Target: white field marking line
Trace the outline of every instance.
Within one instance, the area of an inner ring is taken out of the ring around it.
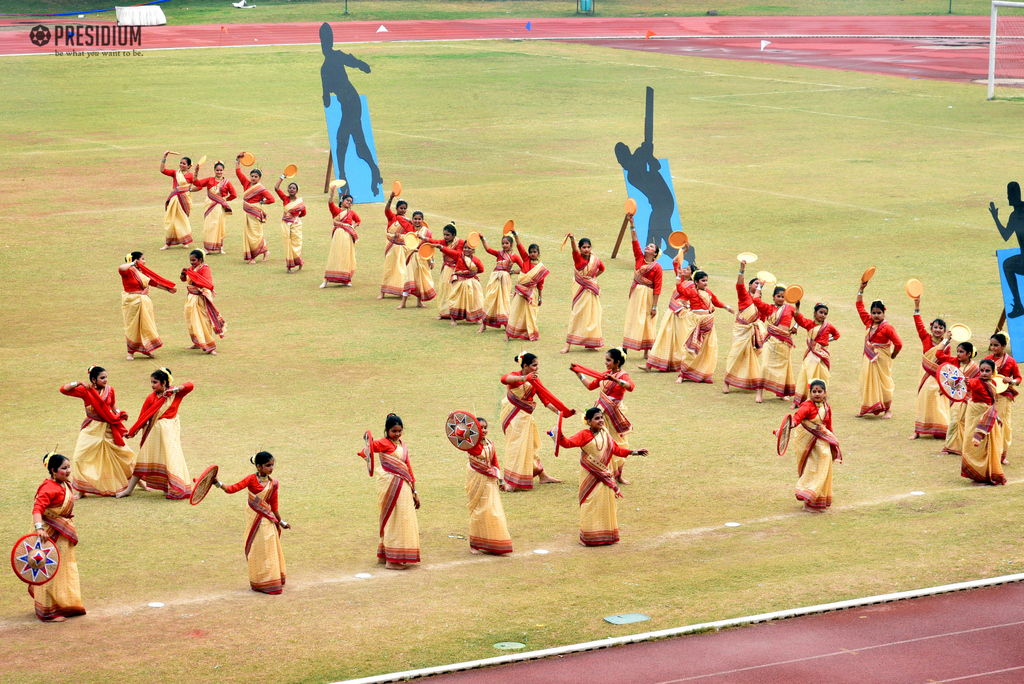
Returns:
[[[762,669],[837,656],[859,654],[860,652],[949,637],[1024,624],[1024,620],[1012,622],[921,637],[841,650],[828,653],[747,667],[709,673],[683,678],[661,681],[654,684],[674,684]]]
[[[334,684],[379,684],[435,675],[570,654],[628,644],[655,640],[712,630],[718,631],[722,629],[802,616],[959,591],[1024,581],[1024,573],[985,579],[837,602],[718,621],[606,639],[528,652],[499,656],[453,664],[367,677],[340,682]]]
[[[755,188],[745,188],[709,181],[673,176],[673,181],[679,181],[690,183],[699,184],[726,189],[769,195],[787,199],[793,199],[853,209],[871,213],[901,216],[890,210],[883,210],[827,200],[783,193]]]
[[[820,89],[816,89],[781,91],[774,91],[730,94],[708,96],[704,96],[699,99],[706,100],[712,100],[720,98],[742,97],[766,95],[771,95],[788,94],[786,95],[809,93],[819,93],[844,92],[854,90],[866,90],[870,87],[865,86],[861,87],[832,87]]]
[[[1024,669],[1024,666],[1015,667],[963,676],[949,679],[935,681],[934,684],[942,684],[950,682],[962,681],[979,677]]]

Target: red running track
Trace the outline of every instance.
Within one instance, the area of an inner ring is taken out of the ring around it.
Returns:
[[[503,19],[383,22],[389,32],[377,33],[380,22],[333,22],[337,43],[511,39],[583,42],[605,46],[675,54],[738,59],[951,80],[983,79],[987,74],[987,49],[982,39],[988,37],[988,17],[935,16],[931,17],[703,17],[531,19],[531,30],[526,30],[526,19]],[[142,49],[164,49],[317,44],[319,23],[293,23],[289,24],[243,24],[142,27]],[[0,55],[41,54],[76,50],[119,49],[87,46],[84,36],[36,47],[28,38],[29,28],[37,22],[0,22]],[[762,54],[759,40],[773,41]],[[642,40],[649,29],[657,35],[649,41]]]
[[[778,621],[720,632],[649,642],[491,668],[431,677],[430,684],[491,684],[497,681],[520,684],[681,684],[688,681],[703,684],[787,684],[820,682],[830,684],[897,684],[958,681],[973,684],[1020,684],[1024,677],[1024,584],[1010,584]]]

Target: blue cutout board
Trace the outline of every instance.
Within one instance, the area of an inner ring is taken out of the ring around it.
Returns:
[[[634,217],[634,224],[643,247],[649,243],[647,232],[643,230],[650,225],[651,206],[644,194],[629,183],[627,170],[623,169],[623,173],[628,197],[634,199],[637,205],[637,211]],[[672,260],[677,253],[676,249],[661,241],[662,254],[657,262],[665,269],[671,271],[673,267]],[[659,159],[660,165],[659,173],[663,177],[675,201],[675,194],[668,159]],[[673,231],[683,231],[679,213],[678,202],[676,200],[670,223]],[[632,255],[631,249],[627,245],[625,254]]]
[[[1015,318],[1006,318],[1006,327],[1010,340],[1010,353],[1017,362],[1024,362],[1024,316]],[[1005,312],[1009,312],[1013,305],[1013,300],[1003,268],[1005,260],[1022,252],[1019,248],[1009,248],[996,251],[1000,276],[1000,280]],[[1020,283],[1020,292],[1024,297],[1024,283]],[[982,350],[987,350],[987,340],[982,348]],[[1017,351],[1021,351],[1021,357],[1017,356]],[[1022,280],[1018,276],[1018,282]]]
[[[381,186],[375,195],[371,186],[372,174],[368,165],[357,156],[352,139],[349,137],[345,154],[344,167],[348,184],[343,190],[343,194],[352,194],[355,204],[363,204],[379,202],[386,200]],[[337,133],[342,114],[341,107],[335,95],[331,94],[331,106],[325,108],[325,112],[330,146],[335,171],[334,178],[341,178],[338,169],[342,168],[337,157]],[[364,135],[374,161],[378,163],[367,99],[366,95],[361,95],[361,122]]]
[[[623,614],[610,616],[603,619],[608,623],[620,625],[650,620],[650,617],[643,614],[630,613],[632,614]]]

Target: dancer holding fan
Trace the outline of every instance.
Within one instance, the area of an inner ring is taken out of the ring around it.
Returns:
[[[684,351],[677,383],[688,381],[702,383],[712,383],[718,355],[717,333],[714,329],[714,315],[715,307],[724,308],[732,314],[736,313],[732,307],[721,302],[713,292],[708,289],[708,273],[699,270],[693,276],[694,286],[683,290],[682,294],[688,301],[693,327],[684,344]]]
[[[383,279],[378,299],[383,299],[385,295],[402,297],[406,280],[406,264],[408,253],[404,239],[404,234],[416,232],[412,223],[405,215],[408,209],[408,202],[404,199],[399,199],[395,206],[395,212],[391,211],[392,203],[402,188],[397,180],[384,210],[387,221],[386,236],[387,243],[383,267]]]
[[[825,303],[815,303],[813,310],[813,321],[800,313],[800,302],[796,301],[794,317],[797,325],[807,330],[807,347],[797,375],[796,388],[796,396],[793,408],[797,408],[806,401],[809,395],[809,385],[814,380],[821,380],[827,384],[830,379],[830,361],[829,342],[840,339],[840,333],[832,324],[827,322],[829,310]]]
[[[539,340],[539,330],[537,322],[537,312],[542,303],[543,283],[549,272],[540,260],[540,247],[536,244],[530,244],[528,253],[524,248],[517,234],[513,231],[512,235],[515,239],[518,250],[523,263],[523,269],[513,290],[509,316],[505,329],[507,340],[516,339],[535,341]]]
[[[642,250],[638,240],[632,216],[628,214],[627,219],[630,227],[635,265],[633,280],[630,289],[625,319],[625,327],[622,348],[642,352],[645,360],[653,346],[657,331],[656,322],[659,298],[662,290],[663,276],[663,269],[657,262],[661,250],[656,244],[649,244]]]
[[[522,366],[519,371],[506,374],[500,380],[508,389],[501,406],[500,418],[506,439],[504,477],[504,491],[529,490],[533,489],[533,479],[539,477],[540,484],[561,482],[546,473],[540,459],[540,434],[533,416],[537,399],[553,412],[565,418],[575,414],[575,409],[569,409],[544,387],[538,378],[539,361],[536,355],[524,352],[513,359]]]
[[[406,258],[406,279],[403,289],[402,302],[398,309],[405,309],[409,296],[417,297],[417,308],[425,308],[422,303],[432,300],[436,295],[433,278],[431,272],[433,265],[433,250],[426,256],[420,253],[418,247],[422,247],[424,242],[429,242],[432,238],[432,234],[424,220],[423,212],[415,211],[412,215],[412,223],[415,233],[405,235],[408,254]]]
[[[160,173],[172,177],[172,191],[165,202],[164,228],[165,232],[165,244],[161,250],[177,245],[185,247],[193,241],[191,226],[189,220],[192,202],[189,194],[194,177],[193,173],[189,171],[191,167],[191,158],[182,156],[177,170],[165,169],[168,155],[178,154],[169,150],[164,153],[159,166]]]
[[[457,325],[460,320],[474,323],[482,320],[484,316],[483,305],[483,292],[478,275],[484,270],[482,262],[474,256],[474,249],[467,240],[463,245],[461,254],[447,247],[441,247],[442,253],[456,262],[448,295],[449,316],[452,326]]]
[[[642,371],[675,372],[680,370],[683,356],[683,345],[693,330],[693,319],[690,314],[689,305],[689,291],[695,287],[691,277],[694,266],[684,260],[680,267],[680,279],[675,286],[668,308],[668,313],[663,319],[652,347],[645,363],[638,366]]]
[[[740,255],[740,267],[736,285],[738,299],[737,312],[734,325],[732,342],[726,363],[726,369],[723,393],[729,393],[731,387],[746,390],[757,390],[760,379],[760,357],[766,334],[761,315],[752,299],[759,291],[761,284],[757,278],[751,279],[748,284],[744,282],[744,272],[747,261],[744,257],[756,259],[756,255],[745,253]]]
[[[966,380],[970,396],[965,413],[965,430],[963,434],[961,476],[985,484],[1001,485],[1007,483],[1002,467],[1003,430],[1006,426],[995,405],[1001,389],[995,375],[996,363],[987,357],[979,363],[979,375]]]
[[[243,197],[243,211],[245,215],[245,227],[243,233],[243,258],[249,265],[254,264],[257,257],[262,254],[265,262],[267,258],[268,250],[264,235],[264,226],[267,220],[267,215],[260,205],[275,203],[274,197],[261,183],[262,172],[258,169],[251,169],[248,179],[241,169],[241,163],[248,153],[243,152],[236,157],[236,175],[245,191]],[[255,163],[253,159],[246,163]]]
[[[570,368],[588,390],[600,389],[599,397],[595,405],[605,414],[605,428],[617,444],[628,447],[628,436],[633,427],[625,415],[626,408],[622,403],[625,393],[634,391],[635,385],[627,373],[622,370],[625,363],[625,349],[613,348],[607,352],[605,357],[606,369],[604,373],[588,369],[577,364],[571,364]],[[618,456],[613,456],[609,464],[617,482],[623,484],[630,484],[621,476],[625,460]],[[588,381],[587,376],[594,380]]]
[[[290,165],[280,177],[275,187],[275,191],[284,204],[281,228],[285,254],[287,273],[293,273],[293,267],[297,271],[301,270],[304,262],[301,256],[302,250],[302,225],[301,217],[306,215],[306,208],[302,199],[298,196],[299,188],[298,184],[293,182],[288,184],[286,194],[280,190],[281,183],[287,178],[295,175],[294,165]]]
[[[885,305],[880,299],[872,302],[869,315],[863,304],[863,293],[875,269],[871,267],[862,279],[856,300],[856,308],[867,330],[860,374],[861,408],[856,417],[881,413],[886,420],[892,417],[891,408],[894,386],[892,378],[892,363],[902,348],[902,342],[891,324],[885,321]]]
[[[568,353],[572,345],[582,346],[587,349],[595,350],[603,347],[603,338],[601,326],[602,311],[600,297],[600,288],[596,280],[605,269],[603,262],[592,252],[592,244],[590,238],[581,238],[578,246],[572,233],[566,235],[571,244],[576,288],[572,302],[572,306],[565,346],[560,353]]]
[[[438,315],[437,320],[449,319],[449,293],[452,276],[455,270],[457,259],[444,254],[442,267],[437,284]],[[443,240],[430,240],[431,244],[440,247],[446,247],[460,255],[465,241],[457,238],[457,231],[454,221],[448,223],[443,230]]]
[[[153,359],[152,352],[161,347],[162,343],[156,328],[152,302],[149,296],[150,285],[174,294],[177,288],[174,283],[161,277],[146,267],[143,252],[135,251],[125,257],[125,263],[118,268],[124,290],[121,297],[121,304],[128,355],[127,360],[132,361],[137,352]]]
[[[325,278],[319,288],[325,288],[328,283],[335,283],[350,287],[352,278],[356,265],[356,259],[354,246],[358,238],[356,230],[360,225],[360,217],[352,209],[353,199],[352,195],[342,194],[339,186],[338,191],[340,206],[334,202],[333,195],[329,201],[329,209],[333,218],[333,224],[330,247],[325,274]]]
[[[129,415],[117,408],[114,388],[109,384],[106,370],[99,366],[92,366],[88,368],[89,383],[71,382],[59,388],[62,394],[83,399],[86,417],[81,426],[72,463],[71,485],[82,497],[87,493],[103,496],[113,496],[127,485],[134,469],[136,455],[125,443],[126,430],[123,423]]]
[[[578,500],[580,507],[580,542],[585,546],[597,546],[614,544],[619,541],[616,499],[622,497],[611,469],[612,457],[624,458],[631,455],[647,456],[648,449],[632,450],[616,443],[605,429],[605,418],[600,408],[592,407],[585,414],[586,428],[570,438],[564,437],[560,430],[557,436],[558,444],[564,448],[581,448]]]
[[[224,176],[225,165],[220,160],[214,164],[214,176],[203,179],[196,178],[193,182],[193,191],[205,188],[207,192],[207,201],[204,212],[204,223],[203,236],[204,248],[207,254],[219,253],[224,254],[223,244],[225,237],[226,216],[232,213],[231,207],[228,203],[236,198],[237,194],[233,186]],[[196,175],[198,175],[200,166],[196,166]]]
[[[938,318],[932,321],[927,330],[920,315],[920,294],[914,300],[915,309],[913,317],[916,329],[923,346],[922,373],[918,389],[914,432],[909,439],[913,440],[923,436],[929,436],[939,439],[945,439],[949,424],[950,402],[940,391],[936,377],[936,372],[940,364],[937,358],[947,330],[947,326],[944,320]]]
[[[225,321],[213,303],[215,295],[210,267],[204,263],[203,251],[196,249],[189,254],[190,266],[181,270],[180,280],[187,283],[188,294],[185,309],[185,317],[192,344],[185,349],[199,349],[210,355],[217,355],[215,334],[221,338],[225,337]]]
[[[785,436],[780,439],[780,455],[785,454],[790,427],[799,429],[792,439],[798,456],[798,477],[795,494],[796,498],[804,503],[803,510],[809,512],[822,512],[832,504],[832,485],[833,461],[843,462],[838,440],[832,431],[832,412],[827,400],[827,389],[824,380],[816,379],[810,382],[809,389],[810,399],[802,403],[792,416],[787,416],[781,429]]]
[[[938,364],[950,363],[955,365],[967,379],[977,377],[980,369],[977,363],[973,360],[976,354],[973,344],[968,341],[957,344],[955,357],[949,354],[951,332],[947,331],[945,341],[941,349],[937,352],[936,359]],[[944,446],[941,453],[962,456],[964,437],[967,431],[966,420],[966,402],[952,402],[949,411],[949,419]]]
[[[225,485],[218,481],[213,483],[229,495],[247,489],[248,505],[246,512],[245,552],[251,590],[267,594],[281,594],[286,581],[286,567],[280,537],[282,529],[290,529],[290,525],[283,520],[279,512],[278,495],[280,484],[272,475],[275,465],[275,457],[268,452],[262,450],[250,459],[257,472],[232,485]]]
[[[755,402],[762,403],[765,389],[773,393],[780,399],[796,396],[796,388],[792,366],[791,352],[794,345],[792,337],[796,327],[794,323],[795,308],[785,301],[785,287],[775,286],[772,293],[773,303],[769,304],[761,300],[759,292],[752,300],[766,323],[767,336],[761,360],[761,373],[758,384]]]
[[[487,327],[502,328],[508,324],[512,286],[512,276],[518,276],[523,269],[523,259],[513,252],[513,237],[505,234],[501,240],[501,251],[489,248],[485,238],[481,235],[481,240],[486,252],[496,258],[496,263],[484,295],[484,315],[479,332],[484,333]]]

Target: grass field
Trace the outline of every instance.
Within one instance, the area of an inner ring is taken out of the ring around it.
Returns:
[[[465,540],[464,459],[443,437],[442,420],[455,407],[495,418],[517,344],[434,321],[432,310],[396,312],[394,300],[377,302],[384,223],[380,205],[364,205],[355,287],[318,291],[331,227],[321,188],[326,147],[316,48],[161,52],[130,59],[9,58],[2,73],[0,256],[0,379],[0,538],[8,543],[31,529],[29,510],[47,449],[73,453],[83,405],[56,392],[95,363],[107,366],[121,406],[136,417],[157,364],[198,386],[182,407],[183,442],[193,475],[215,462],[228,482],[249,473],[248,457],[261,447],[277,455],[289,580],[282,597],[250,592],[242,547],[244,499],[215,492],[198,508],[141,493],[125,501],[86,499],[76,506],[83,595],[89,614],[58,627],[38,623],[23,585],[8,573],[0,575],[0,680],[316,682],[494,655],[494,642],[515,639],[532,649],[636,631],[603,623],[603,615],[646,612],[652,629],[1012,572],[1019,565],[1020,449],[1012,450],[1006,488],[973,487],[934,441],[909,443],[920,358],[903,284],[912,275],[925,282],[924,315],[968,324],[982,345],[1000,310],[994,250],[1002,246],[986,209],[991,199],[1005,210],[1004,184],[1015,177],[1022,145],[1017,105],[985,102],[983,87],[565,45],[496,43],[366,45],[355,50],[374,70],[352,79],[369,99],[381,167],[436,230],[449,219],[494,237],[510,217],[551,269],[541,314],[540,371],[550,389],[580,409],[594,401],[565,369],[570,360],[597,366],[598,354],[560,356],[572,284],[569,255],[556,249],[566,228],[591,237],[609,269],[602,279],[606,340],[619,342],[632,264],[606,260],[621,219],[624,183],[611,151],[616,142],[640,143],[644,85],[657,90],[655,149],[672,163],[681,214],[714,290],[731,301],[737,251],[753,251],[783,282],[803,284],[808,302],[827,300],[843,339],[834,345],[831,400],[846,461],[836,472],[834,508],[821,517],[797,513],[794,456],[776,457],[772,433],[787,408],[779,401],[756,407],[750,394],[720,394],[732,317],[718,318],[720,359],[715,386],[675,385],[671,376],[634,374],[639,389],[628,399],[637,445],[650,448],[651,457],[628,464],[618,546],[586,550],[577,543],[576,458],[544,459],[563,483],[504,498],[517,555],[509,559],[471,557]],[[130,249],[145,250],[149,266],[171,277],[186,263],[184,250],[159,252],[165,180],[156,169],[167,148],[216,160],[253,148],[269,178],[294,161],[307,205],[303,273],[286,276],[271,206],[270,262],[250,267],[240,262],[239,218],[229,223],[228,255],[209,258],[229,332],[216,358],[184,351],[183,296],[153,292],[158,325],[165,342],[156,362],[125,362],[116,267]],[[388,411],[402,414],[421,495],[422,568],[390,575],[376,566],[376,493],[355,453],[367,428],[380,431]],[[852,307],[859,274],[870,263],[879,267],[868,294],[883,297],[908,348],[896,363],[895,420],[854,420],[863,329]]]
[[[257,5],[256,10],[237,10],[223,0],[172,0],[161,5],[169,24],[232,23],[310,21],[433,19],[528,18],[576,16],[576,0],[373,0],[350,0],[346,17],[344,0],[252,0],[248,3]],[[716,9],[721,16],[762,15],[788,16],[793,15],[833,16],[884,15],[938,15],[950,12],[949,0],[842,0],[789,0],[767,3],[757,0],[710,0],[706,1],[646,0],[642,3],[632,0],[594,0],[595,15],[607,17],[654,16],[699,16]],[[111,8],[110,0],[0,0],[0,15],[49,14]],[[952,0],[952,13],[959,15],[987,15],[991,8],[988,0]],[[97,20],[114,20],[113,12],[86,17]]]

